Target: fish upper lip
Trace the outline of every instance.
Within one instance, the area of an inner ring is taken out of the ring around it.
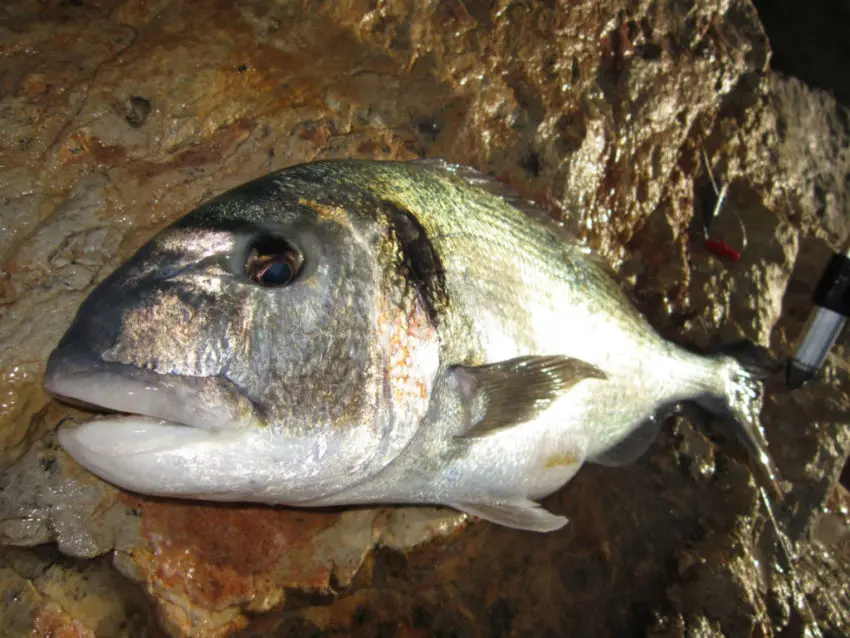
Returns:
[[[234,429],[256,424],[258,420],[253,404],[229,381],[220,377],[198,377],[163,374],[121,363],[107,362],[66,346],[53,351],[48,361],[44,385],[51,395],[130,416],[142,416],[199,429],[210,430]]]

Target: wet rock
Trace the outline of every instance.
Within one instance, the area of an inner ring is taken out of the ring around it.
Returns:
[[[147,600],[141,589],[124,578],[105,560],[73,560],[61,554],[55,547],[43,546],[32,550],[0,548],[0,594],[4,603],[4,611],[0,625],[4,636],[33,636],[81,637],[129,635],[156,635]]]
[[[54,431],[63,420],[87,418],[86,412],[52,402],[40,387],[45,360],[87,292],[158,229],[214,194],[277,168],[317,158],[441,156],[488,171],[538,202],[616,265],[639,305],[668,337],[703,347],[744,335],[787,357],[808,313],[811,292],[830,253],[847,234],[848,116],[829,96],[766,72],[770,50],[751,3],[577,1],[564,6],[516,2],[366,3],[179,3],[116,0],[91,4],[6,2],[0,10],[0,394],[0,531],[0,558],[0,588],[9,604],[0,621],[0,634],[134,635],[159,631],[186,636],[263,635],[676,635],[801,634],[818,621],[825,633],[848,634],[848,563],[846,494],[834,487],[850,448],[848,362],[839,346],[818,382],[789,395],[778,378],[769,380],[764,419],[768,438],[792,492],[776,510],[791,556],[784,555],[742,450],[729,430],[698,415],[674,418],[644,459],[629,468],[588,467],[546,504],[572,520],[564,532],[543,536],[496,528],[442,508],[360,508],[312,511],[157,500],[123,493],[86,473],[56,446]],[[703,155],[729,196],[708,230],[741,254],[737,262],[706,247],[702,221],[716,202]]]
[[[113,566],[132,581],[143,584],[163,627],[172,635],[223,636],[248,625],[248,614],[266,612],[297,601],[328,599],[347,589],[376,545],[403,551],[437,537],[446,537],[462,529],[466,516],[450,510],[429,508],[382,510],[368,509],[316,512],[254,506],[222,506],[143,498],[122,493],[86,472],[58,447],[53,431],[35,443],[14,469],[0,477],[0,544],[31,547],[54,541],[65,556],[92,558],[111,553]],[[93,625],[89,616],[51,617],[49,623]],[[65,593],[80,605],[91,592],[79,590]]]

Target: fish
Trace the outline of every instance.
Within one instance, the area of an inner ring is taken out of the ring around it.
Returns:
[[[147,495],[313,508],[362,505],[443,505],[506,527],[547,533],[563,527],[568,519],[539,505],[540,499],[560,489],[588,462],[611,466],[631,464],[650,447],[669,411],[692,402],[731,425],[767,481],[775,483],[779,475],[760,424],[764,378],[772,371],[765,350],[749,343],[713,353],[697,353],[663,338],[635,307],[608,266],[545,213],[496,180],[472,168],[433,158],[409,162],[343,159],[300,164],[263,176],[211,199],[159,233],[91,291],[48,360],[44,387],[56,397],[107,412],[84,423],[58,429],[59,444],[85,469],[120,488]]]

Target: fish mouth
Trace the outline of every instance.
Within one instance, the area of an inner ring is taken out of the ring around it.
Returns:
[[[102,458],[164,451],[207,440],[259,424],[254,405],[229,381],[221,377],[198,377],[163,374],[125,364],[105,361],[69,347],[63,347],[54,351],[49,358],[45,378],[45,388],[52,394],[63,400],[97,410],[113,412],[75,427],[62,427],[58,433],[60,444],[77,460],[86,467],[99,466]]]

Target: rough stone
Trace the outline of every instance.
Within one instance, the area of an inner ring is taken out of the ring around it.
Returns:
[[[746,336],[788,357],[808,315],[811,292],[827,259],[847,236],[848,113],[829,96],[768,72],[769,45],[749,0],[522,2],[270,2],[237,3],[118,0],[48,3],[9,0],[0,7],[0,473],[0,633],[7,635],[399,635],[804,635],[818,625],[825,636],[850,634],[850,500],[837,481],[849,449],[850,363],[840,343],[817,382],[790,394],[778,378],[769,379],[764,419],[767,436],[791,492],[772,508],[783,532],[777,534],[741,448],[728,428],[700,416],[675,417],[640,462],[617,470],[589,466],[545,504],[572,520],[564,532],[542,536],[498,528],[441,508],[358,508],[318,511],[166,501],[123,493],[86,473],[56,446],[54,430],[64,420],[87,418],[84,411],[51,401],[40,386],[45,360],[88,291],[157,230],[212,195],[274,169],[313,159],[335,157],[411,158],[436,155],[484,169],[539,203],[616,266],[639,306],[666,336],[700,348]],[[708,230],[741,253],[738,262],[708,249],[702,223],[717,202],[705,163],[729,197]]]

